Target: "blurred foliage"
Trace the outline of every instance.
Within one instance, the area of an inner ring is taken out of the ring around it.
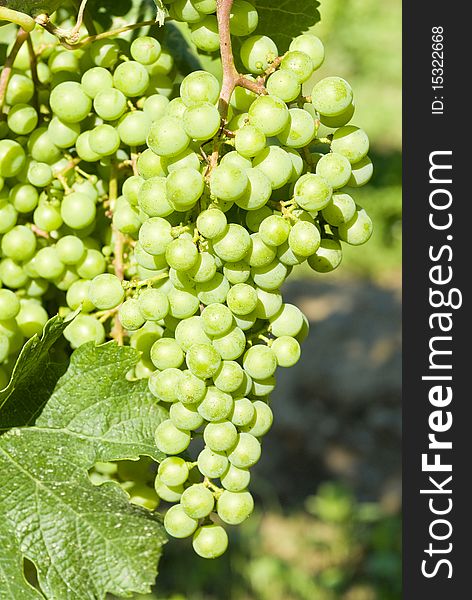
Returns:
[[[135,597],[134,600],[245,600],[399,600],[401,596],[401,528],[399,516],[387,514],[377,503],[359,503],[352,496],[350,491],[334,483],[326,483],[320,486],[317,494],[306,499],[303,508],[284,516],[280,510],[266,510],[254,516],[234,533],[228,554],[212,562],[197,558],[192,552],[188,541],[170,542],[160,566],[157,588],[153,595]]]

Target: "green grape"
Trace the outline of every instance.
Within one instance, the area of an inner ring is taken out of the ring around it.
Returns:
[[[17,184],[10,190],[9,199],[16,211],[20,213],[28,213],[34,210],[37,206],[39,197],[36,189],[31,184]]]
[[[224,452],[229,450],[234,447],[238,440],[238,434],[235,426],[229,421],[222,421],[217,423],[210,423],[205,427],[203,435],[205,443],[208,447],[208,448],[214,452]]]
[[[247,170],[248,184],[244,193],[236,200],[236,204],[243,209],[250,211],[257,210],[263,207],[268,201],[272,193],[272,184],[268,177],[259,169],[254,168]]]
[[[275,215],[270,215],[261,222],[259,232],[260,237],[265,244],[275,247],[279,246],[287,241],[291,228],[289,222],[281,216]]]
[[[242,44],[240,53],[243,64],[251,73],[262,74],[278,56],[278,50],[276,45],[268,36],[257,35],[249,38]]]
[[[324,47],[320,39],[314,35],[310,34],[304,34],[295,38],[291,43],[289,49],[295,51],[299,51],[309,55],[313,63],[314,70],[318,69],[322,64],[324,60]]]
[[[167,197],[170,204],[174,206],[177,211],[185,212],[194,206],[204,191],[204,178],[200,172],[191,168],[185,167],[178,170],[172,171],[167,178],[166,188],[167,192]]]
[[[34,160],[51,164],[60,159],[61,155],[60,151],[54,143],[46,127],[42,127],[37,129],[29,136],[27,146],[29,152]]]
[[[203,71],[194,71],[185,77],[182,82],[180,88],[180,96],[186,106],[198,105],[204,102],[215,104],[218,100],[220,92],[220,85],[215,76],[210,73]]]
[[[282,306],[276,315],[270,318],[272,334],[277,337],[288,336],[295,337],[301,330],[303,323],[303,314],[298,307],[287,303]]]
[[[12,229],[15,225],[17,221],[18,217],[17,211],[13,205],[9,203],[0,208],[0,234],[6,233]]]
[[[289,273],[289,267],[277,259],[268,265],[261,267],[253,267],[251,270],[251,274],[255,285],[264,290],[269,291],[273,291],[278,289],[283,284]]]
[[[361,187],[369,182],[373,174],[373,165],[371,159],[367,156],[361,160],[351,166],[352,170],[351,176],[348,182],[348,186],[353,187]]]
[[[121,304],[118,313],[120,321],[123,327],[128,330],[136,330],[140,328],[145,323],[145,319],[140,311],[138,300],[131,298]]]
[[[88,195],[78,192],[73,192],[64,197],[61,206],[61,216],[64,222],[67,225],[73,229],[84,229],[94,222],[96,214],[96,205],[94,200]]]
[[[171,267],[169,270],[169,279],[173,287],[179,290],[184,290],[182,291],[190,290],[194,291],[195,287],[194,283],[186,272],[182,271],[178,271]],[[167,259],[165,262],[167,263]]]
[[[191,0],[174,0],[171,5],[170,10],[170,16],[178,21],[190,23],[194,23],[199,21],[203,17],[196,8]]]
[[[166,486],[157,475],[154,485],[156,492],[161,499],[167,502],[178,502],[183,492],[183,486]]]
[[[211,14],[215,13],[217,8],[217,4],[216,0],[193,0],[193,4],[196,9],[201,13],[206,14]]]
[[[244,432],[237,435],[237,440],[228,456],[230,463],[239,468],[249,468],[258,462],[261,455],[261,444],[252,434]]]
[[[101,124],[89,132],[89,143],[92,151],[102,156],[107,156],[115,153],[118,149],[120,145],[120,137],[116,129],[110,125],[106,124]]]
[[[229,462],[225,454],[213,451],[206,447],[198,456],[197,463],[199,471],[206,477],[211,479],[218,478],[223,475],[228,468]]]
[[[13,140],[5,139],[0,140],[0,176],[5,178],[14,177],[20,173],[25,163],[25,153],[21,145]]]
[[[176,368],[171,368],[164,371],[155,371],[150,377],[148,381],[148,386],[152,394],[157,398],[165,402],[175,402],[179,400],[177,393],[178,386],[182,377],[182,371]]]
[[[212,342],[214,347],[220,355],[223,360],[235,360],[243,354],[246,344],[246,339],[244,333],[240,328],[236,326],[231,329],[227,334],[215,337]]]
[[[48,130],[49,137],[53,140],[55,145],[60,148],[69,148],[74,145],[80,133],[80,123],[67,123],[63,122],[56,116],[49,121]]]
[[[264,173],[270,181],[273,189],[278,189],[284,186],[291,178],[293,166],[292,161],[288,153],[283,149],[277,146],[268,146],[254,158],[253,166]]]
[[[20,309],[20,303],[15,293],[10,290],[0,288],[0,321],[12,319],[19,313]]]
[[[151,126],[151,122],[147,114],[142,111],[137,110],[126,114],[120,119],[117,130],[119,137],[124,144],[130,146],[140,146],[145,144]]]
[[[169,157],[162,160],[163,167],[170,173],[173,171],[178,170],[182,168],[192,168],[193,170],[200,171],[200,160],[198,154],[191,149],[192,148],[188,148],[180,154],[174,157]]]
[[[252,378],[259,379],[267,379],[273,375],[277,367],[277,362],[275,354],[269,347],[261,345],[254,345],[245,354],[243,360],[243,365],[245,370]]]
[[[139,154],[136,166],[140,176],[145,179],[150,179],[153,177],[164,177],[167,171],[166,170],[163,158],[154,153],[151,149],[148,148]],[[129,181],[129,177],[127,181]]]
[[[223,272],[228,281],[232,284],[243,283],[249,279],[250,275],[250,268],[248,264],[242,260],[238,262],[230,263],[226,263],[223,267]]]
[[[92,248],[87,250],[85,255],[77,265],[77,272],[79,276],[85,279],[92,279],[96,276],[104,272],[106,268],[106,263],[102,254],[97,250]]]
[[[332,189],[323,177],[317,174],[307,173],[300,178],[295,185],[294,192],[294,199],[300,207],[308,211],[321,210],[327,206],[332,196]]]
[[[56,248],[51,246],[40,249],[35,256],[35,268],[39,276],[45,279],[52,280],[61,277],[65,270],[65,266],[60,259]]]
[[[73,310],[75,310],[81,306],[83,312],[90,312],[95,308],[89,299],[89,295],[90,281],[86,280],[79,280],[74,282],[67,291],[66,298],[67,305]]]
[[[76,141],[76,151],[79,157],[83,160],[87,162],[98,162],[100,159],[102,157],[91,149],[89,141],[90,131],[85,131],[79,135]]]
[[[175,339],[184,352],[186,352],[195,344],[210,344],[210,339],[206,334],[203,328],[202,319],[198,316],[194,316],[179,322],[175,330]]]
[[[166,109],[166,115],[178,118],[178,119],[182,119],[184,115],[187,108],[185,104],[181,98],[178,97],[171,100],[168,105]]]
[[[215,524],[205,525],[198,528],[193,537],[192,545],[195,552],[203,558],[212,559],[219,557],[225,552],[228,546],[228,537],[223,527]]]
[[[232,396],[226,393],[213,386],[207,388],[205,397],[198,407],[198,412],[206,421],[213,422],[218,422],[227,418],[233,409],[233,401]]]
[[[51,203],[44,202],[40,202],[33,214],[33,220],[35,225],[40,229],[47,232],[57,231],[63,223],[63,221],[59,207]]]
[[[57,85],[51,92],[50,97],[50,105],[52,110],[61,121],[68,123],[78,123],[86,118],[92,107],[92,100],[86,93],[83,88],[79,83],[71,81],[67,81]]]
[[[165,253],[166,246],[173,240],[171,233],[171,226],[169,222],[159,217],[154,217],[144,222],[139,232],[139,240],[143,249],[150,254],[157,256]]]
[[[206,334],[213,336],[224,335],[233,327],[233,316],[229,308],[222,304],[214,303],[206,306],[202,312],[201,317],[203,330],[204,330]]]
[[[7,105],[26,104],[33,98],[34,92],[34,84],[32,80],[24,75],[16,73],[13,73],[8,82],[5,97]]]
[[[128,61],[119,64],[113,74],[113,84],[115,88],[122,92],[125,96],[134,97],[143,95],[147,88],[150,80],[149,75],[145,67],[137,61]]]
[[[90,56],[95,65],[108,69],[113,67],[117,61],[119,56],[120,50],[117,40],[104,39],[102,40],[98,40],[93,43],[90,48]]]
[[[244,0],[235,0],[231,8],[230,23],[230,31],[233,36],[247,36],[254,32],[258,24],[258,13],[255,7],[251,3]]]
[[[218,515],[222,520],[224,522],[231,525],[236,525],[241,523],[251,515],[254,509],[254,501],[250,493],[246,491],[234,492],[226,490],[218,497],[217,508]]]
[[[49,164],[33,161],[28,164],[27,177],[28,182],[34,186],[42,188],[50,184],[53,179],[53,173],[51,168]],[[0,172],[1,170],[1,159],[0,161]]]
[[[205,344],[195,344],[188,350],[186,357],[186,363],[191,372],[197,377],[204,379],[212,378],[217,372],[221,363],[221,358],[217,351],[211,345]]]
[[[348,182],[351,176],[351,166],[348,159],[341,154],[332,152],[323,156],[318,162],[316,166],[316,173],[324,179],[332,189],[338,189],[345,186]]]
[[[234,406],[233,411],[230,418],[234,425],[241,427],[249,424],[253,421],[255,414],[255,409],[253,403],[246,397],[234,399]]]
[[[195,519],[200,519],[207,516],[212,512],[214,505],[214,500],[213,493],[203,484],[193,484],[184,491],[180,500],[181,505],[187,515]]]
[[[273,422],[273,413],[267,403],[257,399],[253,404],[255,411],[255,416],[254,420],[246,426],[242,428],[242,432],[248,433],[256,437],[263,437],[270,429]],[[292,340],[297,343],[296,340]]]
[[[36,247],[36,238],[33,232],[27,227],[23,225],[20,225],[13,228],[5,234],[1,240],[1,250],[3,255],[17,262],[27,261],[32,258],[35,253]]]
[[[10,352],[10,343],[8,337],[4,333],[0,332],[0,363],[6,361]],[[0,368],[0,390],[3,390],[6,386],[8,382],[5,372]]]
[[[158,321],[164,318],[168,314],[169,308],[169,303],[166,295],[157,289],[151,288],[147,288],[140,291],[138,298],[139,309],[144,318],[151,321]]]
[[[309,55],[304,52],[296,50],[291,50],[285,54],[281,62],[281,70],[286,70],[295,75],[299,83],[301,84],[307,81],[311,76],[314,70],[314,65],[312,60]]]
[[[85,72],[82,77],[81,82],[82,87],[86,94],[93,99],[101,91],[107,88],[111,88],[113,84],[113,78],[110,72],[106,69],[102,67],[93,67]]]
[[[249,314],[243,316],[235,315],[235,322],[237,326],[243,331],[247,331],[253,327],[257,319],[255,314],[255,310]]]
[[[289,156],[292,163],[292,170],[290,178],[288,183],[295,183],[301,176],[303,172],[304,168],[304,163],[302,158],[299,152],[292,148],[285,148],[285,150]]]
[[[185,405],[191,405],[198,404],[204,397],[206,393],[206,386],[204,381],[194,375],[189,371],[184,371],[177,384],[176,392],[178,400]]]
[[[155,441],[158,449],[168,455],[176,455],[182,453],[189,446],[191,438],[190,432],[186,430],[181,430],[176,427],[175,426],[170,419],[160,422],[155,433]],[[157,491],[160,496],[158,489]]]
[[[251,243],[251,239],[249,233],[241,225],[230,223],[226,228],[224,232],[218,236],[213,241],[213,248],[218,257],[227,262],[237,262],[243,259],[249,250]]]
[[[233,361],[223,361],[218,371],[213,379],[215,385],[217,389],[227,394],[232,393],[239,389],[243,382],[244,376],[244,372],[240,365]],[[233,408],[233,403],[231,399],[231,408]],[[225,417],[226,418],[228,416],[229,412]]]
[[[131,55],[134,60],[144,65],[150,65],[157,61],[161,53],[161,44],[155,39],[148,36],[142,36],[134,40],[131,45],[130,50]]]
[[[301,148],[308,145],[313,139],[315,135],[315,122],[312,116],[307,111],[297,108],[293,108],[289,110],[290,119],[284,130],[278,135],[278,139],[286,146],[293,148]]]
[[[271,348],[275,355],[279,366],[284,367],[292,367],[297,363],[300,357],[301,353],[300,345],[295,338],[288,336],[281,336],[273,341]]]
[[[220,209],[213,208],[202,211],[197,218],[196,225],[201,234],[208,239],[213,239],[221,235],[226,231],[227,225],[227,219],[225,215]]]
[[[158,94],[154,94],[147,97],[144,102],[142,107],[143,111],[150,119],[152,121],[156,120],[163,116],[169,103],[168,97]]]
[[[338,77],[326,77],[317,83],[314,87],[312,93],[312,103],[316,110],[322,115],[330,117],[339,115],[345,111],[353,101],[353,94],[352,89],[348,83],[343,79]]]
[[[144,181],[143,177],[137,175],[133,175],[125,180],[122,187],[122,192],[123,194],[130,204],[134,205],[134,206],[138,204],[139,195]]]
[[[187,406],[180,402],[176,402],[171,405],[169,413],[171,419],[175,426],[181,429],[185,429],[190,431],[194,431],[203,425],[204,421],[203,417],[199,413],[195,407]]]
[[[16,321],[22,333],[26,338],[30,338],[35,335],[40,334],[49,317],[45,309],[34,300],[27,300],[22,301],[21,308],[16,317]]]
[[[160,119],[152,123],[149,132],[147,140],[148,146],[157,154],[161,156],[170,157],[176,156],[182,153],[189,145],[190,139],[185,130],[181,121],[175,117],[165,116]]]
[[[372,222],[369,216],[363,208],[358,207],[356,213],[352,219],[346,223],[341,224],[338,229],[339,238],[343,241],[355,246],[364,244],[369,240],[372,234],[373,230]]]
[[[190,37],[192,41],[198,49],[207,52],[216,52],[220,47],[220,39],[217,20],[215,16],[211,15],[212,16],[206,16],[203,20],[193,24],[190,27],[191,32]]]
[[[164,370],[170,368],[179,368],[182,364],[184,360],[184,354],[182,350],[175,340],[171,338],[158,339],[152,346],[150,356],[153,363],[159,370]]]
[[[274,136],[280,134],[285,128],[289,121],[289,112],[284,101],[275,96],[260,96],[249,106],[249,120],[251,124],[256,126],[268,137]]]
[[[18,135],[26,135],[32,132],[36,128],[38,121],[38,115],[34,107],[27,104],[16,104],[9,109],[7,120],[8,126],[12,132]]]
[[[322,210],[322,214],[325,220],[331,225],[338,228],[341,224],[346,223],[352,219],[356,212],[356,203],[350,195],[343,193],[334,193],[328,205]]]
[[[251,267],[264,267],[270,264],[276,258],[276,249],[266,244],[262,239],[259,233],[255,233],[251,235],[252,244],[251,249],[247,255],[246,260]]]
[[[124,292],[122,284],[119,278],[115,275],[107,273],[96,276],[90,283],[89,297],[92,303],[100,310],[108,310],[120,305],[124,298]]]
[[[258,288],[256,290],[258,297],[258,303],[255,310],[256,318],[265,319],[270,319],[279,311],[282,305],[282,295],[277,291],[266,291]]]
[[[139,207],[150,217],[164,217],[170,215],[174,209],[168,200],[166,188],[166,177],[154,176],[148,179],[140,186],[138,196],[137,194]]]
[[[214,106],[208,103],[203,103],[198,105],[194,105],[187,108],[183,116],[183,122],[184,128],[188,136],[194,139],[203,141],[208,140],[214,137],[220,128],[221,120],[218,109]]]
[[[308,258],[308,263],[311,268],[317,272],[324,273],[332,271],[338,267],[342,260],[342,250],[341,245],[337,240],[328,238],[322,238],[320,246],[315,254]]]
[[[367,154],[369,150],[369,140],[367,134],[360,128],[353,126],[345,126],[338,129],[333,135],[331,146],[331,151],[345,156],[351,164],[355,164],[364,158]]]
[[[320,119],[321,123],[327,127],[335,129],[345,126],[351,120],[353,116],[355,111],[355,106],[353,101],[345,110],[338,115],[332,116],[320,115]]]
[[[170,315],[178,319],[185,319],[194,315],[199,310],[199,300],[196,294],[191,290],[184,290],[172,289],[168,296],[170,308]]]
[[[106,121],[113,121],[121,117],[125,111],[127,106],[126,96],[119,90],[114,88],[108,88],[98,91],[93,100],[93,108],[99,117]]]
[[[165,252],[166,260],[170,267],[178,271],[187,271],[195,265],[198,257],[198,251],[196,246],[191,240],[184,238],[178,238],[168,244]]]
[[[49,283],[45,280],[37,278],[38,279],[33,279],[27,282],[26,286],[25,291],[28,297],[35,298],[39,298],[47,292],[49,287]]]
[[[307,257],[315,253],[320,244],[321,238],[318,228],[310,222],[304,221],[298,221],[291,229],[288,240],[290,248],[295,254],[303,257]]]
[[[183,508],[180,504],[176,504],[168,509],[164,517],[164,526],[167,533],[173,537],[178,538],[183,538],[190,537],[196,531],[198,524],[198,520],[190,517],[186,514]]]
[[[221,164],[211,172],[210,181],[210,189],[212,194],[218,198],[225,201],[233,202],[238,198],[244,194],[248,184],[248,178],[245,172],[234,166],[226,164]]]
[[[256,290],[251,286],[245,283],[238,283],[229,290],[226,301],[229,308],[234,315],[246,315],[252,312],[257,307],[258,298]]]
[[[199,252],[196,263],[188,272],[189,276],[194,282],[199,283],[207,282],[211,280],[215,277],[216,271],[216,264],[215,259],[212,255],[207,252]]]
[[[160,464],[158,470],[158,475],[161,481],[166,485],[172,487],[178,486],[183,484],[187,481],[189,473],[189,469],[185,460],[179,457],[172,456],[164,459]]]
[[[148,510],[155,510],[159,504],[160,500],[156,492],[145,484],[139,483],[134,483],[131,487],[126,490],[130,497],[130,503],[147,509]]]
[[[276,96],[285,102],[292,102],[300,96],[301,92],[301,84],[296,73],[290,70],[282,69],[272,74],[267,81],[266,88],[270,95]]]
[[[217,303],[224,303],[230,287],[229,283],[223,275],[217,272],[213,278],[209,281],[197,284],[196,289],[199,301],[206,305]]]
[[[139,231],[142,222],[139,214],[134,207],[128,205],[116,206],[113,216],[113,224],[116,229],[124,234],[133,235]]]
[[[229,465],[229,468],[221,478],[221,483],[224,488],[229,491],[234,492],[240,492],[246,489],[250,482],[250,474],[249,470],[245,469],[241,469],[233,465]]]
[[[249,124],[236,131],[235,140],[235,148],[239,154],[246,158],[251,158],[255,156],[265,148],[266,142],[266,136],[258,127]]]
[[[95,342],[97,345],[103,343],[105,339],[105,331],[103,325],[96,319],[92,316],[86,315],[79,315],[64,329],[64,336],[70,343],[73,348],[77,348],[83,344],[90,342]]]

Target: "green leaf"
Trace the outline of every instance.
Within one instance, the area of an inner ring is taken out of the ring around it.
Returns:
[[[320,4],[318,0],[282,0],[279,3],[272,0],[257,0],[256,5],[259,15],[259,24],[256,33],[268,36],[274,40],[278,47],[280,53],[285,52],[293,38],[304,32],[321,20],[318,8]]]
[[[50,15],[62,4],[61,0],[0,0],[0,4],[10,9],[33,16],[44,13]]]
[[[57,316],[47,322],[40,337],[36,335],[29,339],[24,346],[15,365],[9,384],[0,394],[0,432],[15,426],[20,426],[32,424],[43,408],[60,376],[65,372],[68,364],[64,361],[58,362],[54,355],[53,346],[61,336],[66,326],[75,315],[75,312],[67,319],[63,319]]]
[[[126,375],[139,359],[139,353],[111,342],[102,346],[84,345],[74,352],[69,368],[60,380],[35,427],[12,429],[0,439],[0,538],[11,541],[2,550],[0,566],[0,585],[4,579],[14,592],[0,598],[28,600],[38,598],[24,580],[20,556],[29,559],[36,567],[41,590],[48,599],[81,600],[102,600],[108,592],[121,597],[148,592],[156,577],[157,565],[166,538],[159,515],[131,505],[125,493],[114,482],[93,486],[86,472],[97,462],[137,458],[141,454],[162,458],[154,443],[153,436],[156,426],[169,415],[150,394],[145,381],[128,381]]]

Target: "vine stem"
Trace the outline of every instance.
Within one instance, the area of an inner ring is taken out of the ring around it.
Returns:
[[[3,69],[0,76],[0,111],[2,111],[5,100],[6,92],[10,78],[11,77],[13,64],[19,51],[30,34],[21,28],[18,31],[15,42],[8,56],[5,61]]]

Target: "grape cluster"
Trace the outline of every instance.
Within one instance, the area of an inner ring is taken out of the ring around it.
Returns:
[[[123,485],[134,501],[154,510],[160,500],[170,504],[163,521],[168,534],[178,538],[193,536],[193,548],[202,557],[213,558],[223,554],[229,541],[222,524],[237,525],[251,515],[255,504],[249,491],[250,471],[261,456],[261,439],[269,430],[274,418],[269,403],[277,368],[292,367],[300,358],[300,344],[308,333],[308,320],[296,306],[284,302],[281,287],[295,266],[305,262],[318,274],[334,270],[342,260],[342,243],[365,244],[372,232],[372,221],[351,195],[352,190],[367,183],[372,175],[368,137],[362,129],[348,124],[355,111],[351,86],[340,77],[327,77],[306,88],[325,58],[323,44],[312,34],[299,35],[282,57],[271,38],[253,34],[258,24],[257,11],[249,1],[235,0],[230,19],[231,34],[244,37],[239,56],[247,72],[225,106],[218,78],[202,70],[180,78],[169,53],[154,37],[139,37],[134,41],[104,39],[72,53],[59,47],[48,37],[38,58],[39,92],[35,87],[26,54],[19,54],[8,86],[0,147],[0,233],[1,239],[0,304],[0,389],[25,339],[39,332],[48,318],[48,309],[64,314],[80,308],[80,314],[66,327],[65,336],[74,349],[86,342],[102,343],[109,335],[136,348],[142,356],[129,378],[147,378],[150,391],[170,412],[155,432],[156,447],[167,456],[159,465],[153,494],[146,486]],[[220,46],[215,0],[176,0],[168,6],[172,18],[189,23],[192,41],[201,50],[214,53]],[[321,125],[333,131],[321,138]],[[96,479],[110,475],[106,469]]]

